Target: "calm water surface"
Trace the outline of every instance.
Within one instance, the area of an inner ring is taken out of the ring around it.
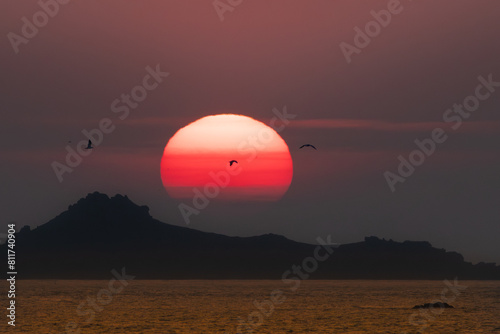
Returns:
[[[17,281],[17,318],[15,329],[7,325],[6,311],[4,306],[0,331],[15,333],[64,333],[66,326],[70,329],[67,333],[237,333],[238,326],[242,333],[290,333],[493,333],[500,333],[500,281],[459,281],[458,284],[468,288],[462,289],[451,304],[456,308],[421,312],[411,309],[414,305],[441,300],[441,291],[447,287],[443,281],[303,281],[296,291],[291,291],[292,285],[277,281],[149,281],[133,280],[119,292],[110,295],[108,288],[109,281],[69,281],[39,280],[39,281]],[[7,297],[2,295],[2,305],[7,305]],[[271,294],[274,290],[275,303],[271,301]],[[454,294],[448,291],[447,298],[453,298]],[[6,284],[2,282],[2,291],[6,291]]]

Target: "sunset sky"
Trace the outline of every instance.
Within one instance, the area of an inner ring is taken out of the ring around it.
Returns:
[[[355,46],[356,26],[363,30],[374,17],[372,11],[387,10],[389,1],[348,1],[248,0],[223,13],[223,22],[211,1],[128,0],[74,1],[62,5],[34,35],[13,48],[11,32],[21,37],[24,23],[42,9],[37,1],[4,1],[0,5],[0,30],[3,37],[0,52],[1,81],[0,122],[2,234],[9,222],[35,227],[48,221],[89,192],[122,193],[138,204],[149,206],[152,216],[167,223],[221,234],[244,236],[274,233],[299,241],[314,243],[317,236],[330,234],[337,243],[357,242],[370,235],[397,240],[427,240],[437,247],[462,253],[468,261],[500,262],[500,87],[490,83],[500,81],[500,2],[493,0],[401,1],[397,14],[348,61],[340,46],[343,42]],[[216,199],[186,224],[179,210],[179,204],[193,205],[190,199],[171,198],[163,186],[159,168],[166,144],[178,130],[204,116],[229,113],[248,116],[275,128],[288,146],[293,163],[293,181],[281,200],[262,203]],[[398,173],[399,155],[408,160],[413,151],[441,127],[446,138],[404,182],[395,183],[393,193],[383,173]],[[103,128],[102,142],[59,180],[53,169],[54,161],[64,165],[68,146],[78,152],[78,142],[87,140],[82,131]],[[477,95],[483,96],[473,112],[447,111]],[[315,144],[318,150],[298,148],[305,143]],[[279,119],[285,112],[289,118]]]

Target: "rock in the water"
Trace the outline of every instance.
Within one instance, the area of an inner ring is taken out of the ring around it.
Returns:
[[[442,302],[438,302],[434,303],[426,303],[421,305],[417,305],[413,307],[413,309],[417,309],[426,308],[424,309],[433,308],[454,308],[454,307],[446,303]]]

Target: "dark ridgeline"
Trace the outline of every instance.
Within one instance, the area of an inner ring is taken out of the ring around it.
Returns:
[[[140,279],[281,279],[283,273],[295,264],[300,265],[304,258],[313,256],[316,245],[295,242],[282,236],[271,234],[246,238],[225,236],[162,223],[150,216],[148,206],[137,206],[125,196],[119,195],[110,198],[106,195],[95,192],[80,200],[54,219],[32,230],[26,227],[16,234],[16,255],[18,278],[33,279],[51,278],[56,279],[109,279],[111,269],[126,268],[126,272]],[[326,261],[319,264],[319,269],[311,274],[310,279],[448,279],[456,277],[460,279],[500,279],[500,265],[480,263],[476,265],[466,262],[460,254],[434,248],[427,242],[395,242],[368,236],[364,242],[342,245]],[[1,245],[0,252],[6,254],[6,245]],[[2,261],[4,276],[6,271],[6,261]]]

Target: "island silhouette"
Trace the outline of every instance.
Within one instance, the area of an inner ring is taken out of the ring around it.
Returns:
[[[126,196],[118,194],[112,197],[94,191],[48,222],[33,229],[26,225],[16,235],[16,256],[19,279],[109,279],[111,270],[123,268],[138,279],[282,279],[283,274],[293,266],[302,263],[306,257],[311,257],[318,245],[296,242],[279,235],[269,234],[251,237],[233,237],[167,224],[153,218],[149,213],[149,207],[136,205]],[[371,236],[357,243],[339,245],[310,275],[309,279],[422,279],[441,280],[457,277],[461,280],[472,279],[500,279],[500,267],[493,263],[473,264],[465,261],[461,254],[435,248],[427,241],[410,241],[398,242]],[[7,244],[0,245],[0,251],[6,253]]]

